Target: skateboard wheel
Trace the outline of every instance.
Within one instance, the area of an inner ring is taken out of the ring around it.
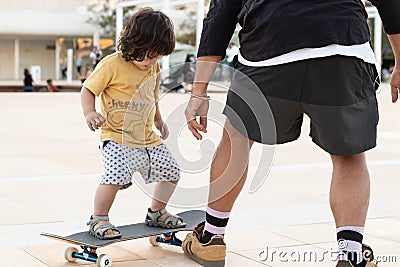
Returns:
[[[151,236],[149,239],[150,244],[154,246],[159,246],[160,244],[161,243],[157,241],[157,239],[159,236],[159,235],[157,236]]]
[[[96,262],[96,266],[99,267],[111,267],[112,263],[112,262],[111,258],[107,255],[105,254],[101,254],[98,258]]]
[[[78,249],[74,247],[67,247],[64,253],[64,258],[69,262],[73,262],[77,260],[78,259],[73,257],[73,253],[78,253]]]

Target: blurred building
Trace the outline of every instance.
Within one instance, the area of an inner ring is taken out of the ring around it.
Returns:
[[[102,49],[113,48],[114,44],[112,39],[99,39],[99,29],[86,22],[90,15],[87,9],[88,5],[96,1],[90,0],[42,0],[38,1],[26,0],[0,0],[0,80],[15,80],[23,78],[23,69],[39,66],[42,80],[49,78],[57,79],[61,79],[61,67],[67,59],[67,49],[73,49],[73,55],[74,61],[72,74],[75,79],[76,75],[75,60],[78,55],[83,59],[82,65],[90,62],[88,57],[94,43],[100,45]]]

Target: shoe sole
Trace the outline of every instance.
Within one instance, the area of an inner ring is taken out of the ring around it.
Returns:
[[[225,260],[217,261],[211,261],[203,260],[199,258],[192,254],[190,254],[185,251],[184,251],[187,256],[194,261],[200,264],[205,267],[224,267],[225,265]]]

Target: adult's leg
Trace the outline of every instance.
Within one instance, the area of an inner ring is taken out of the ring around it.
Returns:
[[[247,176],[249,157],[250,150],[254,142],[239,133],[230,123],[228,118],[225,123],[223,134],[219,145],[214,156],[210,172],[210,182],[209,203],[209,207],[215,210],[223,212],[227,212],[231,211],[235,201],[242,189]]]
[[[331,187],[330,202],[337,228],[337,234],[339,254],[339,259],[344,261],[337,265],[346,264],[343,266],[350,266],[350,263],[345,261],[350,261],[352,266],[361,267],[367,266],[362,253],[362,244],[364,232],[364,226],[368,208],[370,192],[370,180],[365,158],[365,153],[361,153],[353,156],[332,156],[333,170]]]
[[[365,153],[361,153],[353,156],[331,156],[333,165],[332,181],[330,191],[330,204],[335,220],[337,228],[350,225],[363,227],[365,223],[369,203],[370,191],[370,179],[365,158]]]
[[[242,189],[246,179],[248,167],[249,156],[249,152],[253,142],[236,131],[227,118],[224,128],[222,138],[214,156],[210,173],[210,183],[209,202],[206,215],[206,222],[196,227],[192,233],[189,233],[183,242],[182,247],[184,251],[190,258],[204,266],[225,266],[226,246],[223,237],[230,213],[235,201]]]

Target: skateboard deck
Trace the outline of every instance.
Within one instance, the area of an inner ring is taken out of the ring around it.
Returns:
[[[139,223],[127,225],[119,226],[116,228],[122,233],[122,237],[118,239],[105,240],[101,240],[94,237],[90,235],[88,231],[81,232],[73,234],[66,236],[62,236],[45,232],[41,233],[42,236],[80,246],[87,246],[93,248],[98,248],[107,246],[114,243],[146,237],[154,236],[168,233],[172,233],[182,231],[190,231],[201,222],[205,220],[205,212],[200,210],[191,210],[176,214],[182,218],[184,223],[186,223],[185,227],[173,229],[169,229],[165,228],[148,226],[144,223]]]
[[[199,210],[191,210],[176,214],[182,218],[186,226],[181,228],[170,229],[158,227],[147,226],[144,222],[128,225],[116,226],[122,235],[121,238],[108,240],[100,240],[90,235],[88,231],[81,232],[65,236],[42,232],[41,235],[59,241],[68,243],[82,247],[83,250],[80,254],[75,247],[70,247],[65,250],[64,256],[67,261],[75,261],[76,259],[80,259],[92,262],[96,262],[97,266],[106,267],[111,266],[111,259],[106,255],[97,256],[96,252],[97,248],[101,248],[113,244],[120,242],[142,238],[146,237],[150,237],[150,242],[153,246],[157,246],[161,243],[164,243],[177,246],[181,246],[182,242],[174,235],[178,232],[183,231],[190,231],[201,222],[205,221],[205,211]]]

